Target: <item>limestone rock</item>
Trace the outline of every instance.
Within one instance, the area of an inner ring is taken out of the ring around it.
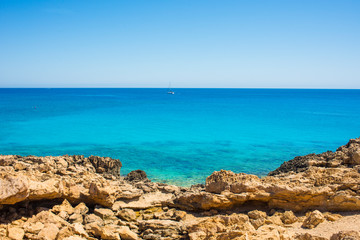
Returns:
[[[175,220],[179,221],[185,218],[187,214],[185,211],[175,211],[173,215],[173,216],[175,219]]]
[[[253,210],[253,211],[248,212],[248,215],[250,219],[255,219],[266,218],[267,216],[266,212],[261,211],[257,210]]]
[[[0,204],[13,204],[24,200],[28,197],[29,193],[29,186],[28,179],[25,177],[16,177],[6,176],[6,178],[2,179],[0,179]]]
[[[328,240],[328,238],[321,237],[314,235],[313,235],[309,233],[305,233],[301,234],[297,234],[295,237],[296,240]]]
[[[283,221],[282,221],[280,216],[276,215],[272,215],[274,216],[268,216],[265,220],[265,224],[272,224],[276,225],[281,226],[283,225]]]
[[[60,211],[57,215],[63,219],[66,220],[70,219],[69,218],[69,214],[68,213],[64,211]]]
[[[330,239],[331,240],[360,240],[360,231],[339,231],[341,232],[332,235]]]
[[[96,223],[100,225],[100,226],[104,225],[104,223],[101,217],[98,216],[94,214],[88,214],[90,215],[86,215],[84,219],[84,222],[87,224],[92,223]]]
[[[307,218],[304,221],[302,225],[302,227],[311,229],[316,227],[318,225],[324,221],[325,221],[325,219],[323,215],[320,211],[316,210],[312,212],[311,212]]]
[[[154,207],[158,207],[162,206],[162,203],[167,202],[168,202],[175,196],[172,194],[168,193],[164,193],[157,191],[158,192],[153,192],[144,194],[140,197],[137,199],[133,201],[124,200],[115,202],[113,206],[112,207],[113,211],[118,211],[118,210],[123,208],[136,209],[145,209]]]
[[[19,227],[9,226],[8,229],[8,236],[10,239],[17,240],[22,240],[24,236],[25,233],[23,229]]]
[[[97,222],[91,222],[93,223],[89,223],[85,225],[85,228],[87,232],[96,237],[101,237],[102,230],[104,226],[100,226]]]
[[[334,152],[329,151],[321,154],[311,154],[304,156],[300,156],[296,157],[292,160],[285,162],[277,169],[269,173],[269,176],[273,176],[278,175],[285,173],[293,172],[297,173],[305,171],[311,167],[338,167],[342,164],[356,165],[360,164],[360,147],[360,138],[355,139],[351,139],[346,145],[340,147]]]
[[[54,224],[50,223],[51,224],[45,224],[45,227],[39,232],[38,236],[40,239],[49,240],[55,240],[59,232],[59,228]]]
[[[125,180],[135,182],[148,180],[147,175],[144,171],[140,170],[134,170],[127,174],[127,177],[126,175]]]
[[[75,231],[73,226],[70,225],[62,228],[61,228],[57,236],[57,239],[62,239],[76,235]]]
[[[83,203],[78,204],[74,209],[75,213],[81,214],[82,215],[86,215],[84,214],[88,213],[89,209],[86,205],[86,204],[82,202]]]
[[[178,222],[173,221],[169,220],[145,220],[141,221],[138,221],[139,225],[139,229],[140,231],[144,231],[149,229],[158,234],[157,239],[161,239],[161,237],[171,237],[175,239],[178,238],[182,238],[180,237],[182,234],[183,230],[183,226]],[[145,235],[141,238],[147,238],[152,236],[152,234],[147,234],[149,235]]]
[[[106,183],[92,182],[89,187],[89,193],[91,197],[91,199],[102,206],[111,207],[117,199],[129,199],[136,198],[142,195],[142,191],[133,187],[132,185],[123,183],[123,184],[119,186],[118,184],[112,183]]]
[[[256,228],[254,229],[258,229],[260,226],[264,225],[265,221],[265,218],[261,218],[257,219],[250,219],[250,223]]]
[[[215,172],[207,178],[206,190],[211,192],[192,190],[177,194],[173,201],[174,206],[186,210],[199,211],[214,209],[230,209],[234,207],[239,207],[250,208],[252,203],[256,209],[256,205],[265,205],[269,208],[273,208],[288,209],[294,211],[303,211],[309,209],[319,208],[334,211],[353,211],[360,210],[360,195],[354,194],[354,190],[357,191],[360,184],[360,172],[355,169],[310,167],[306,170],[294,175],[292,174],[274,177],[267,177],[260,179],[255,176],[247,176],[243,174],[236,174],[229,171],[225,171]]]
[[[60,228],[64,226],[68,226],[70,224],[58,216],[48,211],[43,211],[28,219],[25,224],[30,224],[28,225],[34,224],[38,224],[36,223],[40,222],[44,224],[53,224]]]
[[[351,151],[350,157],[348,163],[352,165],[359,165],[360,163],[360,152],[358,149],[356,150],[352,152]]]
[[[207,234],[205,232],[201,231],[196,231],[198,232],[193,232],[189,234],[189,239],[192,240],[203,240],[207,238]]]
[[[338,220],[342,218],[343,217],[339,214],[336,214],[327,212],[323,214],[326,220],[333,222]]]
[[[111,226],[107,225],[107,226],[102,227],[100,231],[100,235],[101,239],[108,240],[121,240],[121,239],[118,232],[117,231],[117,227],[115,226]]]
[[[56,213],[60,213],[62,211],[66,212],[68,215],[72,215],[74,213],[74,209],[70,203],[65,199],[62,203],[61,205],[55,205],[52,209],[53,212]]]
[[[117,228],[117,231],[119,234],[121,238],[121,239],[126,240],[135,240],[139,239],[136,233],[132,232],[129,228],[129,227],[124,226]]]
[[[69,217],[68,221],[71,223],[83,223],[83,216],[81,214],[75,213],[70,216]]]
[[[74,235],[74,236],[67,237],[62,240],[85,240],[87,239],[79,236]]]
[[[250,190],[251,187],[248,187],[248,183],[249,184],[254,183],[252,182],[258,183],[259,179],[257,176],[253,175],[243,174],[245,173],[236,174],[230,171],[226,171],[222,170],[218,172],[215,172],[208,177],[207,176],[206,183],[206,191],[209,192],[216,193],[220,193],[223,191],[228,190],[233,192],[240,193],[244,191]],[[247,185],[242,185],[246,183]]]
[[[85,237],[88,237],[88,235],[84,228],[82,224],[78,223],[75,223],[73,226],[74,232],[78,235]]]
[[[9,156],[0,156],[0,172],[2,172],[0,179],[0,204],[12,204],[26,200],[65,199],[76,202],[83,201],[90,203],[102,203],[100,197],[104,190],[113,187],[101,185],[100,193],[95,191],[95,195],[90,193],[91,181],[95,180],[99,183],[109,183],[105,179],[117,180],[120,175],[121,162],[115,159],[98,157],[93,157],[85,158],[81,156],[37,157],[32,156],[24,157],[8,155]],[[124,183],[125,187],[118,183],[110,195],[116,192],[113,198],[110,198],[107,204],[110,205],[118,198],[123,197],[127,198],[135,196],[131,191],[122,191],[121,189],[129,187]],[[136,191],[133,187],[132,191]],[[79,180],[74,179],[79,178]]]
[[[199,222],[188,227],[189,236],[195,240],[197,236],[200,239],[215,239],[219,238],[224,239],[229,239],[239,237],[243,235],[247,232],[250,233],[255,232],[255,228],[249,221],[249,217],[244,214],[235,214],[235,213],[228,216],[217,216],[205,219]]]
[[[118,211],[116,215],[118,217],[123,220],[128,221],[135,221],[137,217],[135,212],[133,211],[135,210],[129,209],[123,209],[119,211]]]
[[[102,218],[103,219],[107,219],[113,217],[115,215],[113,211],[109,209],[105,208],[95,208],[94,213],[96,215]]]
[[[257,230],[257,231],[253,233],[251,238],[250,239],[273,239],[280,240],[285,238],[281,235],[284,231],[285,230],[281,227],[273,225],[265,225],[261,227]]]
[[[282,214],[281,219],[284,224],[291,224],[296,222],[297,220],[297,218],[292,211],[286,211]]]
[[[0,239],[29,239],[33,240],[48,239],[85,239],[89,240],[104,239],[207,239],[211,240],[246,239],[278,239],[282,240],[303,239],[319,240],[323,238],[312,234],[323,229],[309,230],[303,229],[295,236],[291,230],[297,229],[299,224],[289,225],[297,222],[303,222],[303,228],[313,228],[325,220],[336,222],[327,224],[341,224],[341,215],[330,213],[336,211],[360,211],[360,139],[353,139],[335,151],[297,157],[285,163],[268,176],[260,178],[254,175],[224,171],[215,172],[206,179],[206,184],[193,186],[189,188],[173,186],[149,181],[143,171],[136,171],[121,179],[119,173],[122,164],[117,160],[108,158],[76,156],[39,157],[31,156],[0,155]],[[357,232],[343,233],[332,236],[336,239],[350,239],[358,236]],[[306,216],[296,217],[294,213],[315,209],[330,212],[322,214],[318,211],[313,211]],[[280,212],[270,211],[270,216],[259,209],[266,211],[277,208]],[[248,212],[247,216],[237,212]]]
[[[250,223],[257,229],[265,223],[265,219],[267,216],[267,214],[265,212],[257,210],[253,210],[253,211],[248,212],[248,215],[250,219]]]
[[[108,157],[106,157],[90,156],[89,158],[88,156],[88,161],[93,165],[96,170],[97,173],[107,174],[109,176],[114,175],[112,176],[120,177],[120,170],[122,166],[121,162],[120,161],[116,159],[112,159]]]

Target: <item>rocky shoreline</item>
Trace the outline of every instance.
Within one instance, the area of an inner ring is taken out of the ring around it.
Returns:
[[[124,177],[120,176],[121,161],[115,159],[92,156],[86,158],[82,156],[37,157],[33,156],[0,155],[0,239],[42,239],[46,240],[109,239],[119,240],[150,239],[280,239],[319,240],[360,239],[360,139],[352,139],[345,145],[340,147],[334,152],[328,152],[297,157],[285,163],[265,177],[261,178],[253,175],[220,170],[207,177],[205,185],[196,185],[188,188],[153,182],[147,179],[145,171],[136,170]]]

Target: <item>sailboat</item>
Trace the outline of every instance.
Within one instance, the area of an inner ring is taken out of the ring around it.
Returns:
[[[168,92],[166,93],[170,94],[174,94],[174,91],[171,90],[171,83],[169,83]]]

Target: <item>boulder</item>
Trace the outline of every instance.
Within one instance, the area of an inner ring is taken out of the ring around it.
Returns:
[[[248,215],[250,219],[250,223],[257,229],[261,226],[265,224],[265,219],[267,216],[266,212],[261,211],[257,210],[253,210],[253,211],[248,212]]]
[[[60,211],[57,215],[63,219],[67,221],[69,218],[69,214],[68,213],[64,211]]]
[[[38,234],[44,227],[44,224],[41,222],[29,222],[29,221],[24,223],[23,228],[26,232],[34,234]]]
[[[75,223],[72,227],[73,227],[75,233],[80,236],[84,237],[88,237],[88,235],[84,228],[82,224],[79,223]]]
[[[113,211],[111,209],[103,208],[95,208],[94,210],[94,214],[102,218],[103,219],[108,219],[114,216],[115,215]]]
[[[258,231],[252,233],[252,237],[249,238],[254,240],[257,239],[268,239],[281,240],[285,238],[281,236],[284,231],[285,230],[281,227],[273,225],[265,225],[261,227],[257,230]]]
[[[254,226],[255,229],[257,229],[261,226],[265,224],[265,218],[260,218],[258,219],[250,219],[250,223]]]
[[[100,235],[101,239],[108,240],[121,240],[121,239],[118,232],[117,233],[118,228],[117,226],[113,226],[107,225],[103,227],[102,227],[100,231]]]
[[[267,216],[266,212],[260,211],[258,210],[255,210],[248,212],[248,215],[250,219],[257,219],[266,218]]]
[[[127,183],[122,183],[120,186],[119,183],[113,182],[92,182],[89,187],[89,195],[92,201],[97,203],[100,205],[107,207],[112,207],[116,200],[121,199],[127,201],[130,199],[137,198],[141,196],[143,192],[142,191]]]
[[[310,229],[314,228],[318,225],[324,221],[325,221],[325,218],[321,212],[317,210],[316,210],[312,212],[307,216],[302,225],[303,228],[307,228]]]
[[[296,222],[297,220],[297,218],[292,211],[286,211],[282,214],[281,219],[284,224],[291,224]]]
[[[122,166],[122,164],[118,159],[114,159],[107,157],[90,156],[89,158],[88,156],[88,161],[93,165],[96,170],[97,173],[106,174],[107,176],[111,176],[120,177],[120,170]]]
[[[28,219],[25,223],[30,225],[32,224],[36,224],[39,222],[43,224],[53,224],[57,226],[57,228],[61,228],[61,227],[70,225],[70,224],[58,216],[48,211],[43,211]]]
[[[101,217],[98,216],[94,214],[89,214],[85,216],[84,220],[85,224],[93,223],[97,223],[98,225],[103,226],[104,224],[104,222]]]
[[[101,237],[102,230],[104,227],[105,226],[101,226],[99,223],[95,222],[91,222],[93,223],[89,223],[85,225],[85,228],[87,232],[96,237]]]
[[[62,203],[61,205],[55,205],[52,209],[53,212],[56,213],[60,213],[62,211],[66,212],[68,215],[72,215],[74,213],[74,209],[70,203],[65,199]]]
[[[323,214],[326,220],[329,221],[333,222],[338,220],[342,218],[343,217],[339,214],[336,214],[327,212]]]
[[[123,210],[119,210],[116,214],[116,216],[125,221],[136,221],[136,217],[137,218],[135,211],[134,213],[134,210],[130,209],[121,209]]]
[[[296,240],[328,240],[328,238],[318,236],[313,234],[307,233],[303,233],[301,234],[297,234],[295,237]]]
[[[265,224],[272,224],[276,225],[281,226],[283,225],[283,221],[282,221],[280,216],[276,215],[272,215],[274,216],[268,216],[265,220]]]
[[[117,231],[119,234],[121,238],[121,239],[126,240],[137,240],[139,239],[136,233],[132,232],[129,227],[125,226],[122,226],[118,228]]]
[[[144,181],[148,180],[147,175],[145,172],[146,171],[140,170],[136,170],[129,172],[125,178],[125,180],[132,182],[135,182]]]
[[[339,231],[341,232],[332,235],[330,239],[331,240],[360,240],[360,231]]]
[[[61,228],[57,236],[57,239],[62,239],[76,235],[74,228],[72,225],[71,225]]]
[[[25,233],[23,229],[19,227],[15,226],[9,226],[8,229],[8,234],[7,234],[10,239],[17,240],[22,240],[24,236]]]
[[[72,214],[70,217],[69,215],[68,221],[71,223],[83,223],[83,216],[81,214],[76,213]]]
[[[86,204],[82,202],[83,203],[78,204],[74,209],[75,213],[79,214],[84,215],[88,213],[89,209],[86,205]]]
[[[45,224],[45,227],[39,232],[38,236],[40,239],[49,240],[54,240],[56,239],[59,232],[59,228],[54,224],[50,223],[49,224]]]
[[[240,193],[246,191],[251,190],[251,184],[258,184],[260,179],[256,176],[242,173],[236,174],[230,171],[220,170],[222,171],[216,171],[208,177],[206,179],[206,184],[205,188],[207,192],[216,193],[220,193],[226,190],[236,193]]]
[[[360,150],[358,149],[354,150],[356,151],[351,152],[350,157],[348,163],[352,165],[360,165]]]
[[[27,177],[20,176],[18,177],[13,177],[8,175],[3,178],[0,179],[0,204],[13,204],[24,200],[28,197],[29,193],[29,182]]]

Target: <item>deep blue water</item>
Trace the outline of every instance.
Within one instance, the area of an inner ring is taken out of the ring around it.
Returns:
[[[360,137],[360,90],[301,90],[279,89],[175,89],[175,95],[168,95],[166,89],[0,89],[0,154],[37,155],[57,155],[72,154],[108,156],[119,159],[123,162],[122,174],[137,169],[144,169],[152,180],[186,185],[204,182],[206,177],[216,170],[224,169],[261,175],[276,168],[284,161],[289,160],[298,155],[334,150],[351,138]]]

